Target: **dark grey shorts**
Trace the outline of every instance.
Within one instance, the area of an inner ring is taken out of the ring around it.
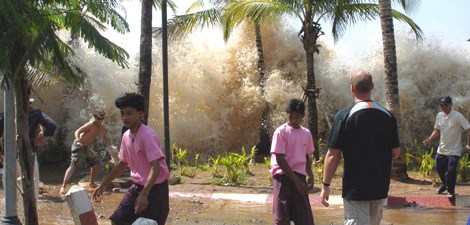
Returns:
[[[83,169],[87,169],[99,163],[99,159],[97,154],[85,146],[81,145],[80,143],[74,142],[71,147],[71,162],[77,166],[79,168]]]
[[[136,215],[134,211],[135,203],[136,200],[143,188],[142,186],[137,184],[133,184],[125,195],[117,209],[111,216],[110,219],[114,222],[118,224],[122,223],[131,224],[140,217],[151,219],[157,221],[158,225],[165,225],[166,221],[169,211],[169,194],[168,181],[160,184],[155,184],[151,189],[148,196],[148,202],[149,204],[146,210],[140,215]]]

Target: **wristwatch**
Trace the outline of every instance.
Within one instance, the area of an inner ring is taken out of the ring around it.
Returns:
[[[322,184],[327,187],[330,187],[330,183],[327,183],[323,181],[322,180]]]

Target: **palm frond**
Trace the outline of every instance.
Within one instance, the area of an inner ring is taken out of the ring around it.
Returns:
[[[188,7],[188,9],[186,11],[187,14],[192,13],[196,11],[201,10],[205,5],[205,1],[203,0],[198,0],[194,2]]]
[[[338,40],[344,33],[347,27],[360,21],[370,21],[374,20],[379,17],[379,12],[380,12],[378,4],[370,3],[349,3],[345,0],[339,0],[333,12],[329,14],[330,18],[332,21],[332,33],[335,40]],[[393,18],[405,23],[411,28],[415,35],[417,40],[421,40],[423,36],[423,33],[420,27],[410,18],[404,14],[396,10],[392,10],[392,16]]]
[[[248,20],[256,24],[261,24],[266,21],[278,19],[280,17],[284,15],[293,15],[301,19],[303,15],[303,1],[295,0],[232,0],[226,7],[224,11],[223,19],[224,39],[227,40],[234,28],[244,21]]]
[[[34,67],[28,66],[26,68],[26,79],[33,87],[37,88],[48,87],[52,86],[55,82],[50,75],[52,71],[44,71]]]
[[[393,1],[398,3],[405,11],[406,13],[410,13],[412,11],[419,5],[420,1],[421,0],[393,0]]]
[[[169,22],[169,35],[173,38],[183,37],[198,28],[211,27],[216,25],[221,24],[222,18],[222,8],[211,8],[183,15],[179,15],[172,18]]]
[[[411,18],[404,14],[396,10],[392,10],[392,17],[397,20],[403,22],[409,26],[413,32],[417,40],[422,40],[424,35],[423,31],[422,30]]]
[[[172,0],[168,0],[167,2],[167,6],[174,12],[176,12],[177,8],[176,4]],[[161,9],[162,3],[163,3],[162,0],[153,0],[153,4],[155,8],[160,9]]]
[[[237,24],[243,21],[248,18],[256,23],[260,23],[264,20],[277,17],[281,15],[294,15],[299,16],[298,8],[298,4],[293,4],[297,1],[291,0],[236,0],[229,3],[226,8],[224,17],[231,23]]]

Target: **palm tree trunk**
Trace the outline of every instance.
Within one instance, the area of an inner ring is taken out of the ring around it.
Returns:
[[[22,192],[25,222],[26,225],[37,225],[38,223],[37,204],[35,196],[34,185],[33,178],[34,180],[34,167],[32,147],[30,143],[29,133],[28,110],[28,103],[27,82],[24,78],[23,72],[15,79],[16,110],[17,138],[18,156],[21,167],[22,185],[23,194]]]
[[[320,33],[320,29],[314,23],[311,9],[306,11],[305,21],[303,23],[303,46],[306,54],[307,76],[307,84],[305,94],[307,98],[308,122],[308,127],[312,135],[315,145],[316,150],[314,154],[315,159],[317,160],[320,158],[319,151],[319,145],[317,140],[318,130],[318,124],[317,97],[317,92],[315,75],[314,60],[314,55],[317,51],[316,47],[318,38]]]
[[[143,95],[145,99],[144,118],[144,124],[148,121],[150,93],[151,78],[152,66],[152,0],[142,0],[141,17],[141,25],[140,48],[139,76],[138,85],[139,92]]]
[[[387,107],[395,116],[399,125],[401,116],[400,113],[399,90],[397,68],[397,62],[395,42],[393,19],[391,15],[391,0],[379,0],[380,16],[382,32],[384,55],[385,79],[385,94]],[[400,179],[404,179],[408,178],[406,170],[406,165],[402,157],[399,159],[394,161],[392,168],[392,177]]]
[[[257,156],[263,156],[268,155],[270,150],[270,141],[271,137],[269,132],[271,124],[269,120],[269,116],[270,110],[269,103],[265,101],[265,105],[262,114],[260,122],[259,133],[259,141],[257,145]],[[259,84],[263,98],[264,100],[266,80],[267,79],[266,75],[266,71],[264,57],[264,53],[262,41],[262,37],[260,24],[256,22],[255,27],[255,36],[258,59],[257,63],[257,67],[259,75]]]

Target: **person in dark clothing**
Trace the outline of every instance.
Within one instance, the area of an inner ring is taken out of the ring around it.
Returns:
[[[39,169],[37,157],[39,147],[45,144],[45,137],[49,137],[53,136],[57,127],[56,122],[50,118],[47,114],[38,109],[33,108],[32,105],[34,99],[30,97],[28,110],[29,112],[28,118],[29,124],[29,136],[31,145],[33,150],[34,158],[34,176],[36,187],[39,188]],[[4,127],[4,113],[0,113],[0,137],[4,138],[3,137]],[[0,152],[0,164],[3,164],[3,152]],[[3,151],[3,143],[1,148]],[[40,190],[36,189],[37,193]]]
[[[373,88],[372,76],[368,72],[360,71],[351,75],[351,88],[355,103],[351,106],[339,111],[336,115],[334,125],[331,131],[328,143],[329,149],[325,159],[323,186],[321,194],[322,204],[328,206],[328,200],[330,192],[330,184],[342,156],[344,157],[344,168],[342,194],[344,202],[344,224],[379,225],[382,218],[384,202],[388,195],[390,180],[392,158],[398,158],[400,154],[400,146],[396,118],[377,102],[371,100],[371,92]]]

